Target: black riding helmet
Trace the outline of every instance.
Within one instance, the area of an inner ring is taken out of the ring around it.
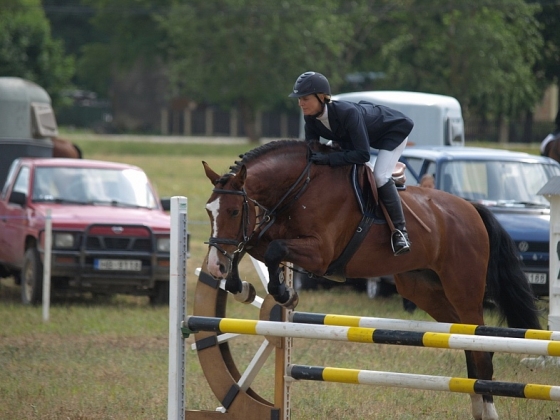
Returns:
[[[293,91],[288,97],[298,98],[312,94],[317,94],[322,93],[330,96],[331,92],[329,82],[325,76],[316,72],[305,72],[299,76],[294,85]]]

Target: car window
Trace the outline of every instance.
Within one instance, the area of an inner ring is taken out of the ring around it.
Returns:
[[[15,159],[10,166],[2,192],[2,197],[6,199],[9,188],[12,184],[12,181],[16,173],[16,170],[19,164],[19,159]]]
[[[157,208],[158,204],[144,172],[132,169],[119,170],[92,168],[70,167],[43,167],[36,169],[35,179],[32,197],[33,201],[50,201],[67,202],[71,204],[77,203],[120,206]]]
[[[436,176],[436,171],[437,167],[435,162],[433,161],[426,161],[425,164],[426,168],[425,173],[426,174],[432,175],[434,178],[435,180]]]
[[[28,195],[29,189],[29,169],[27,166],[23,166],[19,172],[17,176],[15,184],[13,188],[13,191],[20,192],[25,194]]]
[[[424,159],[420,158],[412,157],[407,157],[404,159],[407,166],[407,168],[411,169],[414,173],[419,174],[421,173],[422,166],[424,162]]]
[[[440,184],[441,189],[469,200],[513,205],[524,203],[539,204],[548,206],[548,201],[542,196],[536,194],[546,184],[551,177],[560,174],[558,166],[531,162],[495,161],[452,161],[442,163],[440,172],[441,180]]]

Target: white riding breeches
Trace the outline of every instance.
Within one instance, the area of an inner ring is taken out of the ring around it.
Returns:
[[[408,138],[407,136],[401,144],[392,151],[380,149],[373,169],[373,174],[377,187],[379,188],[386,184],[391,178],[396,165],[407,144]]]

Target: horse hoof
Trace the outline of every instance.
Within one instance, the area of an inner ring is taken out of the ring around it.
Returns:
[[[256,296],[256,291],[253,285],[243,280],[242,284],[242,288],[241,292],[238,293],[233,295],[235,300],[239,302],[249,304],[253,302],[255,300]]]
[[[298,305],[299,301],[299,297],[298,293],[292,288],[290,287],[285,290],[289,294],[289,298],[284,303],[280,304],[287,309],[292,310]]]

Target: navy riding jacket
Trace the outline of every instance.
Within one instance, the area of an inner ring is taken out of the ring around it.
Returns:
[[[379,105],[364,101],[357,103],[345,101],[333,101],[326,104],[328,108],[328,118],[331,129],[330,131],[320,120],[312,116],[305,116],[305,140],[319,140],[319,136],[337,142],[343,150],[329,154],[330,166],[336,166],[354,164],[362,164],[370,160],[370,146],[377,149],[394,150],[409,134],[414,126],[412,120],[400,112],[385,106]]]

